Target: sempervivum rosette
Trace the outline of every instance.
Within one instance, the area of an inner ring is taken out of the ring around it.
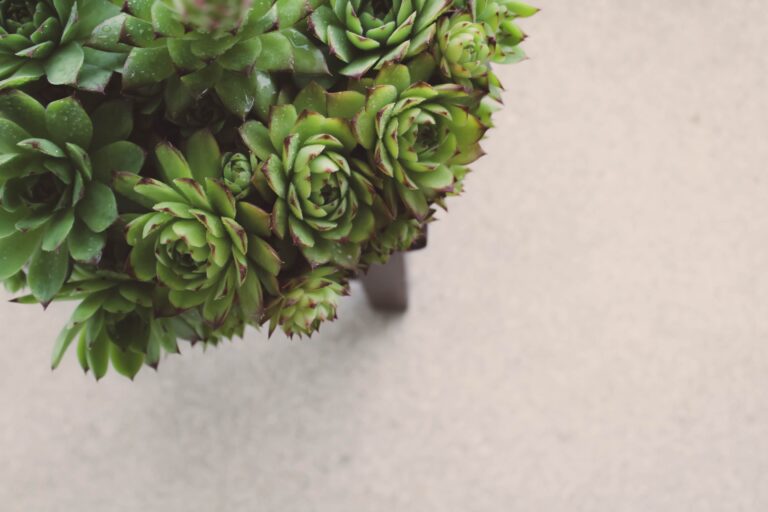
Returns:
[[[243,319],[252,320],[261,313],[264,286],[271,290],[277,289],[275,277],[280,269],[280,258],[264,238],[269,234],[268,214],[256,206],[248,203],[238,203],[222,179],[221,157],[215,140],[209,132],[200,132],[191,139],[192,145],[186,157],[172,146],[163,143],[155,151],[163,181],[126,174],[120,175],[123,190],[132,185],[126,194],[151,206],[153,211],[137,217],[127,225],[127,241],[133,247],[130,257],[130,267],[133,274],[142,281],[155,279],[169,289],[168,301],[180,311],[201,306],[203,318],[215,327],[223,326],[234,307]]]
[[[418,219],[425,219],[429,212],[429,203],[441,195],[455,190],[456,172],[463,172],[463,166],[474,161],[482,155],[479,142],[486,128],[469,108],[476,100],[462,88],[454,84],[432,85],[422,82],[412,84],[408,68],[402,65],[393,65],[382,70],[368,94],[363,109],[354,116],[353,125],[360,144],[368,150],[379,171],[395,180],[398,193],[405,204]]]
[[[312,29],[318,39],[328,45],[330,52],[347,64],[338,71],[343,75],[357,77],[363,75],[371,69],[379,69],[389,62],[398,62],[406,58],[415,56],[425,51],[435,35],[436,28],[435,23],[439,16],[449,8],[451,0],[395,0],[391,3],[374,0],[330,0],[329,5],[322,5],[311,16]]]
[[[283,71],[312,74],[327,74],[328,70],[323,55],[298,28],[308,13],[308,4],[301,0],[286,0],[279,2],[208,2],[160,0],[153,2],[127,2],[126,11],[104,22],[94,31],[93,44],[104,50],[129,52],[123,71],[123,89],[134,92],[167,81],[166,99],[170,99],[171,116],[179,117],[185,108],[190,108],[195,99],[208,91],[213,91],[224,107],[234,114],[243,117],[253,109],[265,116],[279,92],[270,72]]]
[[[107,0],[94,0],[60,1],[2,0],[0,4],[0,88],[17,87],[44,77],[52,85],[74,85],[81,89],[100,91],[104,90],[113,72],[121,66],[123,59],[120,54],[99,51],[86,45],[94,28],[102,22],[117,14],[120,10],[117,5]]]
[[[473,21],[471,15],[465,13],[442,19],[438,28],[436,51],[442,74],[456,83],[471,88],[473,80],[481,79],[487,76],[493,50],[489,42],[485,28],[480,24]]]
[[[345,274],[334,267],[319,267],[306,274],[292,280],[285,285],[282,295],[270,307],[267,312],[270,322],[270,332],[274,331],[279,324],[288,337],[310,335],[319,328],[322,322],[336,318],[336,312],[339,299],[349,293]]]
[[[132,115],[129,106],[121,102],[105,103],[90,116],[76,99],[70,97],[55,101],[44,106],[28,95],[19,91],[0,93],[0,147],[3,153],[0,165],[0,196],[2,200],[0,211],[0,252],[3,256],[0,279],[5,279],[14,275],[29,261],[29,284],[36,297],[43,302],[49,301],[64,283],[70,270],[70,258],[83,262],[98,262],[106,242],[106,231],[118,217],[117,201],[109,185],[113,171],[139,172],[144,160],[143,151],[134,143],[124,140],[132,130]]]
[[[346,267],[353,267],[359,259],[361,244],[371,238],[374,227],[374,218],[370,207],[373,202],[374,187],[349,154],[357,143],[347,123],[338,118],[328,118],[316,112],[305,111],[300,117],[292,104],[274,108],[268,127],[256,121],[247,123],[241,130],[245,142],[254,153],[265,162],[262,168],[268,185],[276,197],[272,214],[272,226],[277,236],[283,238],[288,234],[314,266],[331,261]]]
[[[479,143],[501,105],[502,84],[491,66],[523,60],[521,20],[538,10],[513,0],[23,0],[0,0],[0,280],[19,303],[48,305],[57,299],[79,302],[55,344],[51,366],[57,367],[70,346],[82,368],[100,380],[110,368],[132,379],[143,365],[157,368],[164,354],[180,352],[179,340],[212,346],[267,324],[270,335],[279,328],[288,336],[308,336],[336,317],[340,299],[349,292],[349,281],[372,265],[386,263],[393,254],[420,246],[437,209],[462,192],[470,164],[483,154]]]
[[[524,54],[518,44],[525,39],[525,34],[515,21],[519,18],[529,17],[537,13],[538,9],[518,1],[512,0],[476,0],[469,3],[473,18],[484,26],[488,37],[492,44],[494,51],[492,61],[500,63],[509,63],[523,58]]]

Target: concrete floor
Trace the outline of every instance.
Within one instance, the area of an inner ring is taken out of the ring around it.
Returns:
[[[507,104],[462,199],[451,201],[451,213],[432,228],[429,249],[411,256],[414,307],[403,317],[385,317],[369,310],[359,289],[342,305],[340,319],[311,341],[298,342],[256,334],[204,354],[198,348],[164,361],[159,373],[144,371],[133,383],[114,375],[98,384],[81,375],[72,353],[54,374],[48,368],[51,345],[69,310],[60,305],[45,314],[33,307],[0,304],[3,352],[0,362],[0,505],[3,511],[241,511],[290,512],[446,511],[467,512],[765,511],[768,507],[768,91],[768,8],[764,1],[746,0],[730,6],[713,0],[541,2],[544,12],[528,22],[530,62],[499,70],[508,88]]]

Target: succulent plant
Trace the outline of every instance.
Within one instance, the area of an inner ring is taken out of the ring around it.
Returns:
[[[467,88],[472,88],[474,80],[482,79],[487,76],[493,49],[489,43],[485,29],[480,23],[475,23],[467,12],[441,19],[438,27],[436,49],[439,61],[439,66],[443,76]]]
[[[128,2],[126,11],[106,21],[96,28],[92,42],[94,46],[107,51],[130,50],[123,71],[123,88],[129,91],[151,86],[177,75],[189,96],[196,98],[211,90],[230,112],[242,118],[253,109],[265,115],[279,93],[270,72],[285,71],[310,74],[328,74],[324,56],[296,26],[307,16],[310,4],[302,0],[284,0],[277,2],[206,2],[165,0],[153,2]],[[236,12],[238,16],[228,17],[221,13]]]
[[[262,284],[272,290],[277,288],[275,277],[279,272],[281,264],[279,256],[265,239],[269,234],[269,214],[253,204],[238,202],[222,179],[221,155],[215,138],[206,130],[192,135],[186,157],[170,144],[161,144],[155,150],[162,181],[129,174],[121,175],[121,191],[132,185],[132,192],[152,208],[152,212],[141,215],[131,221],[127,228],[127,241],[133,247],[130,257],[131,272],[141,281],[157,280],[169,289],[169,302],[181,310],[202,306],[203,318],[214,327],[222,326],[234,307],[239,308],[247,320],[256,319],[261,312],[263,301]]]
[[[0,279],[6,279],[16,274],[29,261],[28,281],[34,295],[43,302],[50,300],[64,283],[70,270],[70,258],[84,262],[98,261],[106,241],[105,232],[118,217],[115,195],[109,185],[113,171],[139,172],[144,160],[143,150],[134,143],[124,140],[132,131],[132,115],[130,106],[120,101],[105,103],[90,116],[75,98],[70,97],[52,102],[45,107],[32,97],[18,90],[0,93],[0,144],[3,152],[0,173],[2,205],[0,212],[0,250],[5,262],[0,271]]]
[[[309,272],[286,283],[279,298],[272,303],[267,312],[270,323],[270,333],[274,331],[279,324],[288,337],[310,335],[318,329],[322,322],[336,318],[336,313],[339,299],[349,293],[346,277],[339,269],[327,266],[314,269]]]
[[[237,200],[244,198],[252,191],[252,181],[254,172],[260,172],[260,163],[254,154],[246,155],[242,153],[227,153],[222,156],[222,178],[224,183]]]
[[[454,189],[455,177],[454,167],[470,163],[483,155],[479,142],[486,128],[467,108],[475,100],[462,87],[455,84],[432,85],[422,82],[412,83],[408,67],[401,65],[390,65],[380,72],[366,98],[364,108],[355,115],[353,122],[356,136],[362,146],[368,150],[379,171],[396,180],[396,188],[403,202],[418,219],[425,220],[429,212],[429,201]]]
[[[347,267],[353,267],[359,259],[361,244],[371,237],[374,227],[374,219],[370,207],[373,202],[374,187],[349,156],[356,143],[350,127],[340,118],[328,118],[319,113],[306,111],[299,117],[293,104],[274,107],[268,128],[257,121],[248,122],[241,129],[244,141],[252,152],[265,163],[262,168],[268,186],[276,197],[272,214],[272,228],[280,239],[288,234],[312,264],[316,266],[331,262]]]
[[[227,32],[237,31],[245,20],[253,4],[253,0],[216,0],[212,1],[194,0],[172,0],[170,7],[177,15],[182,24],[190,30],[206,34],[222,35]]]
[[[111,368],[130,379],[145,365],[156,369],[163,355],[179,352],[179,340],[210,347],[244,334],[246,328],[269,324],[269,335],[279,328],[289,336],[307,336],[332,319],[352,277],[402,251],[417,247],[437,209],[462,192],[470,164],[483,154],[479,143],[501,105],[502,85],[491,65],[521,60],[524,35],[517,22],[538,10],[513,0],[53,0],[0,0],[0,283],[22,303],[47,305],[60,299],[79,302],[54,347],[52,366],[57,367],[69,347],[74,347],[81,367],[99,379]]]
[[[451,5],[451,0],[395,0],[391,2],[383,2],[376,0],[330,0],[329,5],[321,5],[311,14],[311,27],[316,37],[328,46],[331,53],[347,64],[338,71],[342,75],[360,77],[372,69],[379,69],[388,63],[397,62],[417,55],[426,50],[434,37],[436,30],[435,22]]]
[[[385,264],[389,259],[393,253],[408,250],[424,235],[422,223],[406,215],[402,215],[386,223],[379,229],[364,250],[361,259],[364,264],[369,265],[376,263]]]
[[[519,18],[529,17],[537,13],[538,9],[518,1],[512,0],[474,0],[469,3],[473,19],[484,26],[488,37],[494,49],[492,60],[499,63],[511,63],[521,60],[525,56],[518,44],[525,39],[525,34],[515,22]]]
[[[104,91],[114,71],[121,67],[124,57],[118,53],[101,51],[87,46],[91,33],[97,25],[117,14],[120,8],[109,0],[72,0],[63,2],[23,0],[2,0],[0,4],[0,89],[19,87],[44,77],[51,85],[67,85],[90,91]]]

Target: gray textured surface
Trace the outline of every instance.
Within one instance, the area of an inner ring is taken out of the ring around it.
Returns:
[[[98,385],[79,373],[72,353],[56,374],[47,369],[50,347],[68,307],[56,307],[44,315],[36,308],[0,304],[3,350],[0,365],[0,509],[10,511],[409,511],[762,511],[768,509],[768,188],[767,5],[755,0],[732,6],[709,0],[560,2],[541,0],[545,12],[525,25],[533,35],[526,48],[534,60],[500,71],[511,94],[463,199],[451,201],[451,214],[432,228],[429,250],[412,256],[413,308],[406,316],[386,318],[369,311],[359,290],[343,304],[340,320],[310,342],[267,341],[259,333],[206,354],[194,349],[163,362],[160,373],[143,372],[133,384],[113,375]]]

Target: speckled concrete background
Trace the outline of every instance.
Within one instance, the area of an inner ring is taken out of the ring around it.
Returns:
[[[768,507],[768,109],[767,4],[754,0],[731,5],[711,0],[541,2],[544,12],[528,22],[530,62],[500,70],[508,89],[508,108],[500,117],[464,196],[432,230],[429,250],[412,255],[413,309],[403,317],[385,317],[369,311],[360,292],[345,301],[340,320],[310,342],[268,341],[258,333],[204,355],[198,348],[164,361],[160,373],[144,371],[133,384],[114,375],[97,385],[81,375],[72,354],[55,374],[48,369],[49,350],[69,308],[60,305],[44,315],[36,308],[1,304],[0,413],[0,506],[4,511],[242,511],[290,512],[445,511],[468,512],[765,511]]]

